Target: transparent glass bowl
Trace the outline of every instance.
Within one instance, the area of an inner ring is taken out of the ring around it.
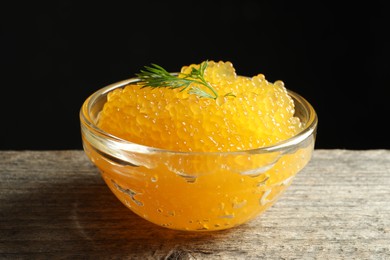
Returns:
[[[110,85],[97,91],[87,98],[80,111],[82,139],[84,151],[92,162],[98,167],[105,182],[118,199],[127,207],[143,218],[158,225],[173,229],[195,231],[207,231],[227,229],[244,223],[254,218],[271,206],[291,183],[296,174],[310,161],[313,152],[318,119],[315,110],[303,97],[291,91],[288,92],[295,102],[296,115],[306,127],[297,135],[276,145],[251,150],[234,152],[180,152],[154,148],[126,141],[101,130],[97,125],[99,114],[107,99],[107,94],[117,88],[121,88],[139,79],[133,78]]]

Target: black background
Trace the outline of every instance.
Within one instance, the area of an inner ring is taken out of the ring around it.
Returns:
[[[93,91],[109,84],[132,77],[143,66],[152,63],[160,64],[170,71],[178,71],[181,66],[206,60],[231,61],[239,74],[249,76],[263,73],[269,81],[283,80],[288,88],[301,94],[313,105],[319,115],[319,122],[316,148],[368,149],[375,148],[390,148],[387,128],[389,116],[389,43],[388,10],[383,3],[361,1],[348,5],[341,6],[324,1],[313,1],[306,3],[299,1],[192,1],[180,2],[158,1],[90,2],[57,0],[44,3],[35,1],[25,3],[17,1],[1,5],[0,63],[1,67],[0,116],[0,149],[81,149],[81,143],[78,112],[83,102]]]

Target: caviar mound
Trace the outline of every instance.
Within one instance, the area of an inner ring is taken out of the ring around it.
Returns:
[[[205,79],[217,90],[218,95],[217,99],[205,98],[177,89],[163,88],[149,88],[134,84],[113,91],[108,95],[106,103],[100,115],[98,126],[106,132],[131,142],[157,148],[178,151],[212,152],[217,151],[222,152],[246,150],[272,145],[289,138],[300,132],[303,128],[299,119],[294,116],[294,104],[282,81],[268,82],[262,74],[252,77],[245,77],[237,75],[232,63],[209,61],[205,73]],[[200,64],[194,64],[182,67],[181,73],[185,73],[194,68],[199,68]]]
[[[286,90],[281,80],[270,84],[262,74],[250,78],[237,75],[231,62],[209,62],[205,68],[204,63],[185,66],[174,80],[183,81],[192,71],[201,71],[202,79],[209,83],[203,85],[198,81],[189,89],[169,88],[170,81],[164,86],[143,85],[142,76],[112,84],[93,93],[83,104],[80,115],[82,138],[84,151],[94,165],[100,170],[102,178],[116,197],[131,211],[154,224],[175,230],[196,231],[212,231],[232,228],[252,220],[273,205],[290,185],[296,175],[310,160],[314,147],[317,124],[317,116],[311,105],[299,94]],[[190,90],[203,87],[209,94]]]

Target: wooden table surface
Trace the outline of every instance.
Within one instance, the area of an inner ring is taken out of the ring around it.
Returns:
[[[340,150],[315,150],[312,160],[304,170],[300,172],[284,195],[266,212],[251,222],[229,230],[214,232],[192,233],[169,230],[150,223],[138,217],[120,203],[108,189],[96,169],[89,161],[83,151],[0,151],[0,259],[7,259],[390,259],[390,150],[370,150],[362,151]]]

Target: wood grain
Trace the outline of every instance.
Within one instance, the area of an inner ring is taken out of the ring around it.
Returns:
[[[309,164],[295,179],[292,185],[273,207],[253,221],[233,229],[218,232],[192,233],[169,230],[144,221],[124,207],[107,188],[96,169],[88,160],[82,151],[0,151],[0,259],[7,259],[390,259],[390,150],[371,150],[361,151],[339,150],[315,150],[313,158]]]

